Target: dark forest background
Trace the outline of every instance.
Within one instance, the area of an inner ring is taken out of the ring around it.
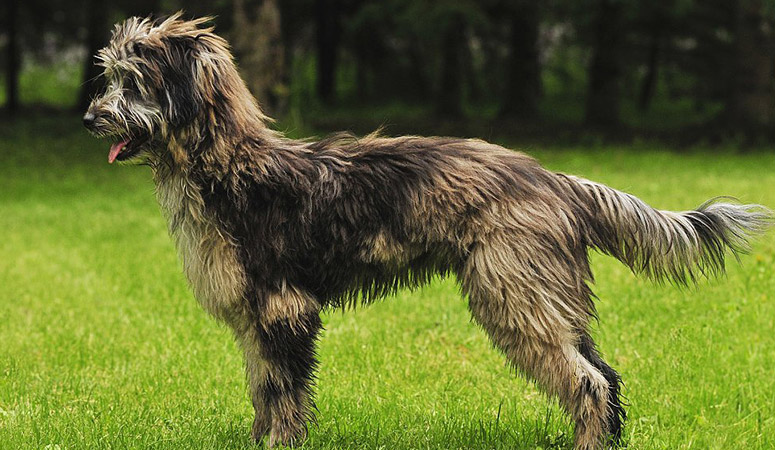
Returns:
[[[113,23],[132,15],[164,15],[184,8],[186,16],[213,15],[217,32],[229,39],[247,84],[269,112],[283,121],[315,130],[347,128],[362,132],[387,123],[399,132],[493,133],[525,138],[582,140],[591,135],[624,140],[647,138],[708,143],[737,139],[772,142],[775,131],[775,0],[544,0],[225,0],[213,1],[145,0],[106,2],[98,0],[3,0],[0,44],[3,89],[0,98],[6,121],[24,115],[82,111],[99,85],[92,55],[107,42]]]

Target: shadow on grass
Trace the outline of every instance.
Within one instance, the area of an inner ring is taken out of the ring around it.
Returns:
[[[556,417],[556,410],[548,409],[539,420],[512,418],[508,424],[501,421],[499,416],[494,418],[467,417],[463,414],[445,414],[441,416],[416,415],[412,416],[392,414],[390,418],[373,413],[359,419],[357,424],[349,424],[344,418],[336,417],[321,423],[320,427],[311,431],[309,441],[304,445],[304,449],[353,448],[384,449],[413,448],[446,449],[454,448],[467,449],[567,449],[572,447],[572,428],[569,422],[563,418]]]
[[[557,409],[548,408],[544,415],[534,420],[514,418],[507,424],[502,423],[499,417],[485,419],[452,415],[397,415],[393,413],[373,411],[355,417],[347,415],[335,417],[321,418],[317,426],[311,424],[307,441],[299,449],[339,449],[346,448],[369,449],[404,449],[413,448],[438,449],[572,449],[572,425],[563,417],[557,417]],[[249,436],[249,424],[245,421],[233,421],[217,426],[215,433],[206,433],[198,437],[191,435],[191,442],[198,442],[202,448],[249,449],[266,448],[268,439],[259,444],[253,443]]]

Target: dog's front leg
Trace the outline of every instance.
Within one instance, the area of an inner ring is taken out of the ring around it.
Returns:
[[[292,288],[286,288],[282,292],[272,293],[264,297],[264,301],[260,302],[259,325],[256,329],[264,367],[262,373],[264,378],[261,387],[264,402],[268,409],[271,420],[269,445],[298,445],[305,439],[307,431],[307,422],[314,419],[313,387],[316,368],[318,364],[316,356],[316,341],[322,326],[319,315],[320,307],[317,301],[310,295],[303,291]],[[263,423],[257,410],[257,422]],[[256,428],[254,424],[254,438]]]
[[[259,326],[251,315],[246,315],[232,324],[238,341],[243,349],[249,390],[255,414],[251,435],[255,441],[260,442],[265,435],[269,433],[271,426],[271,413],[266,402],[265,387],[267,375],[267,363],[261,349]]]

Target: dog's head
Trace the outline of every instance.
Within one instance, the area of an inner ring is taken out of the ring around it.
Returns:
[[[239,105],[228,105],[236,97],[244,97],[247,90],[237,74],[227,42],[213,33],[211,28],[201,28],[210,18],[185,21],[178,13],[162,21],[154,21],[148,18],[131,18],[115,27],[109,45],[97,53],[98,64],[104,68],[106,89],[92,101],[83,119],[85,126],[97,137],[108,138],[113,141],[109,154],[109,161],[142,160],[144,156],[165,150],[167,142],[182,135],[198,134],[207,120],[214,122],[222,118],[215,116],[229,107],[239,112]],[[260,112],[252,97],[248,94],[254,109]]]

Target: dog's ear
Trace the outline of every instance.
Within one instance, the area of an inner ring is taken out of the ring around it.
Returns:
[[[195,61],[197,49],[195,39],[187,37],[168,38],[165,64],[161,67],[162,83],[159,101],[163,112],[166,116],[168,123],[175,129],[189,124],[198,114],[201,108],[202,100],[196,81],[195,66]]]

